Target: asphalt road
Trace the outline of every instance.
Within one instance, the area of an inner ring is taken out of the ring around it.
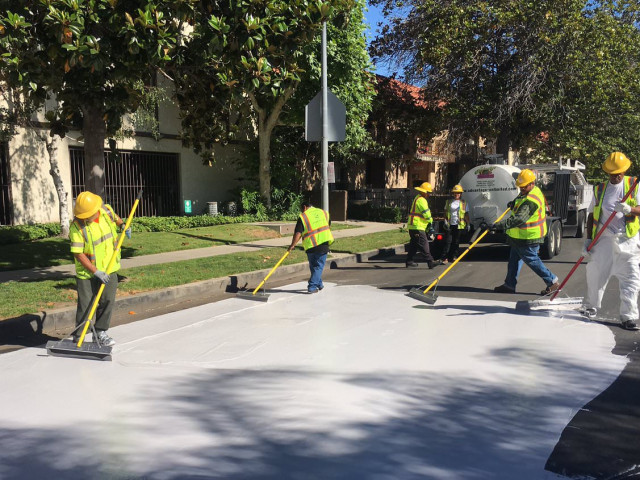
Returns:
[[[610,328],[616,340],[614,354],[628,357],[630,361],[616,381],[575,415],[564,431],[547,463],[547,470],[570,477],[613,479],[640,478],[640,356],[638,352],[639,332],[630,332],[620,329],[618,319],[618,282],[612,278],[606,293],[599,321]],[[485,300],[513,301],[538,299],[545,284],[525,265],[521,273],[516,294],[495,294],[492,289],[504,281],[508,249],[505,245],[481,244],[476,247],[440,281],[436,293],[441,297],[460,297],[477,299],[480,313]],[[339,268],[325,270],[324,280],[343,285],[370,285],[382,289],[406,291],[413,287],[428,284],[444,271],[447,266],[440,266],[430,271],[422,261],[419,268],[409,269],[404,266],[405,255],[375,257],[363,262]],[[167,305],[155,305],[133,315],[121,314],[113,319],[116,325],[187,308],[232,296],[228,293],[206,298],[196,298]],[[580,239],[564,238],[561,254],[544,263],[563,281],[580,255],[582,244]],[[563,294],[571,297],[582,296],[586,290],[585,267],[581,265],[566,285]],[[270,289],[305,279],[306,275],[285,276],[275,274],[269,282]],[[13,350],[17,345],[39,346],[48,338],[32,338],[7,346]],[[486,315],[490,315],[491,310],[487,308]]]
[[[630,332],[619,328],[619,295],[617,278],[609,282],[598,321],[607,325],[614,334],[616,342],[614,354],[628,357],[630,361],[614,383],[577,413],[564,431],[546,465],[547,470],[573,478],[617,479],[640,478],[640,355],[638,347],[640,332]],[[493,292],[494,287],[503,283],[506,272],[508,246],[492,244],[478,244],[441,280],[437,290],[439,297],[463,297],[477,299],[480,308],[485,300],[517,301],[537,299],[545,285],[528,267],[523,266],[515,294],[498,294]],[[382,289],[406,290],[418,285],[428,285],[447,267],[441,266],[429,271],[423,262],[417,270],[404,267],[404,255],[396,255],[326,272],[324,279],[341,284],[364,284],[376,286]],[[563,281],[581,254],[582,239],[564,238],[561,253],[544,264]],[[563,293],[568,296],[584,296],[586,289],[585,264],[577,269],[564,288]]]

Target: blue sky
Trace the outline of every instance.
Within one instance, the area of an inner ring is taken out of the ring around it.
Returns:
[[[364,12],[365,18],[365,22],[369,28],[365,31],[367,42],[368,43],[378,34],[379,30],[378,23],[384,20],[382,13],[381,8],[372,6],[367,3],[367,9],[369,10]],[[393,72],[391,72],[383,65],[376,66],[376,73],[386,76],[390,76]]]

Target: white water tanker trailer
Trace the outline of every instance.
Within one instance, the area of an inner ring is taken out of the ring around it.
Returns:
[[[537,174],[536,184],[544,193],[547,204],[547,220],[548,232],[539,254],[545,260],[560,253],[563,235],[572,234],[576,237],[584,236],[586,226],[587,210],[593,195],[593,186],[588,184],[582,172],[585,167],[581,162],[576,161],[573,165],[561,161],[556,164],[509,165],[493,164],[480,165],[469,170],[458,183],[465,189],[462,198],[466,203],[469,212],[470,226],[466,240],[471,241],[476,238],[482,224],[492,224],[508,207],[508,203],[515,199],[519,192],[515,180],[522,169],[531,169]],[[495,234],[485,236],[485,242],[504,242],[507,234],[503,231],[499,231]],[[442,232],[442,224],[439,229]]]

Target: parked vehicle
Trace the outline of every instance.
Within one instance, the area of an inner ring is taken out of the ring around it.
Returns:
[[[544,193],[547,204],[547,220],[548,232],[539,255],[544,259],[550,259],[561,251],[563,235],[571,234],[579,238],[584,236],[586,227],[587,209],[593,196],[593,186],[588,183],[582,172],[586,168],[579,160],[573,163],[561,161],[555,164],[508,165],[490,164],[478,166],[468,171],[458,183],[465,189],[462,198],[468,205],[470,222],[465,241],[474,241],[482,223],[491,224],[508,208],[507,204],[518,195],[519,191],[514,182],[521,170],[530,169],[537,173],[536,184]],[[484,237],[486,242],[505,242],[506,234],[503,230]],[[438,231],[443,232],[441,221],[436,226]]]

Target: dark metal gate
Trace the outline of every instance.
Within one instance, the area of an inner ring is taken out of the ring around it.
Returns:
[[[120,159],[116,161],[111,159],[105,151],[105,202],[110,204],[119,215],[124,216],[128,213],[135,200],[139,189],[143,188],[143,196],[138,207],[137,216],[171,216],[180,214],[179,187],[178,154],[131,151],[120,151]],[[79,148],[70,148],[70,152],[72,179],[72,191],[74,200],[84,189],[84,151]]]
[[[0,145],[0,225],[12,225],[13,221],[10,182],[10,171],[8,159],[8,144],[1,142]]]

